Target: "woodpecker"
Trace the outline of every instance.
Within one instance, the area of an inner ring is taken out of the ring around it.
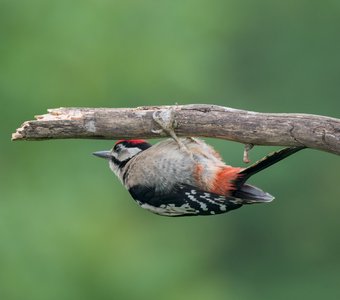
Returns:
[[[101,151],[93,153],[94,155],[108,160],[111,170],[115,173],[137,203],[143,208],[162,216],[189,216],[221,214],[239,208],[245,204],[264,203],[270,202],[275,198],[259,188],[246,183],[251,176],[261,171],[304,148],[305,147],[289,147],[270,154],[247,168],[233,167],[225,164],[218,153],[209,145],[202,140],[189,137],[187,138],[167,139],[153,145],[144,140],[119,140],[110,151]]]

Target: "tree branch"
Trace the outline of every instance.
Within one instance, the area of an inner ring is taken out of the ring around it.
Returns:
[[[298,146],[302,145],[340,155],[340,119],[316,115],[291,113],[287,114],[271,113],[261,113],[234,109],[220,106],[199,104],[195,105],[147,107],[129,108],[67,108],[49,109],[46,115],[36,116],[36,120],[25,122],[12,136],[12,140],[38,140],[76,138],[103,139],[142,138],[156,138],[160,135],[152,131],[159,128],[152,116],[155,111],[173,109],[177,125],[175,131],[178,136],[196,136],[220,138],[247,144],[262,145]]]

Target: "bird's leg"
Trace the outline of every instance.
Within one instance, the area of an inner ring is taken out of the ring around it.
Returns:
[[[249,144],[245,144],[244,150],[243,161],[245,163],[249,163],[250,161],[249,156],[249,152],[254,146],[255,145],[251,144],[247,143]]]
[[[187,149],[185,145],[183,143],[177,136],[174,131],[174,128],[177,126],[176,121],[174,115],[174,111],[173,109],[169,109],[167,110],[159,111],[155,111],[153,114],[153,120],[162,128],[158,130],[152,130],[152,132],[157,133],[167,132],[177,143],[181,149]]]

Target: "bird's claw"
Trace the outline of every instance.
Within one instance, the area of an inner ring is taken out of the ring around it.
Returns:
[[[252,144],[245,144],[243,158],[243,162],[246,163],[250,163],[249,155],[249,151],[255,146]]]
[[[175,129],[177,127],[177,123],[175,119],[175,113],[173,109],[166,109],[168,110],[156,111],[153,114],[153,120],[162,128],[160,129],[153,129],[152,132],[160,134],[165,133],[169,134],[172,138],[176,141],[180,148],[186,148],[182,142],[177,136],[174,131],[174,127]]]
[[[170,109],[171,110],[155,111],[153,114],[153,119],[161,128],[162,129],[152,130],[152,132],[159,133],[164,132],[169,133],[169,131],[173,131],[174,126],[175,128],[174,111]]]

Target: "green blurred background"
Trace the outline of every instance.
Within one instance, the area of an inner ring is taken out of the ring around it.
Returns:
[[[1,99],[0,189],[0,300],[107,299],[333,299],[340,299],[340,212],[339,157],[319,151],[305,150],[255,177],[252,181],[277,197],[272,204],[245,207],[226,215],[190,218],[167,218],[156,216],[138,207],[111,172],[105,162],[90,155],[92,151],[109,149],[114,142],[95,140],[65,140],[41,142],[10,142],[10,135],[24,121],[53,107],[68,106],[101,107],[133,107],[143,105],[208,103],[264,112],[301,112],[339,117],[340,105],[340,1],[295,1],[209,0],[136,1],[90,0],[86,1],[0,0],[0,91]],[[220,151],[228,163],[242,166],[242,145],[220,140],[207,140]],[[257,147],[250,154],[255,161],[275,147]]]

